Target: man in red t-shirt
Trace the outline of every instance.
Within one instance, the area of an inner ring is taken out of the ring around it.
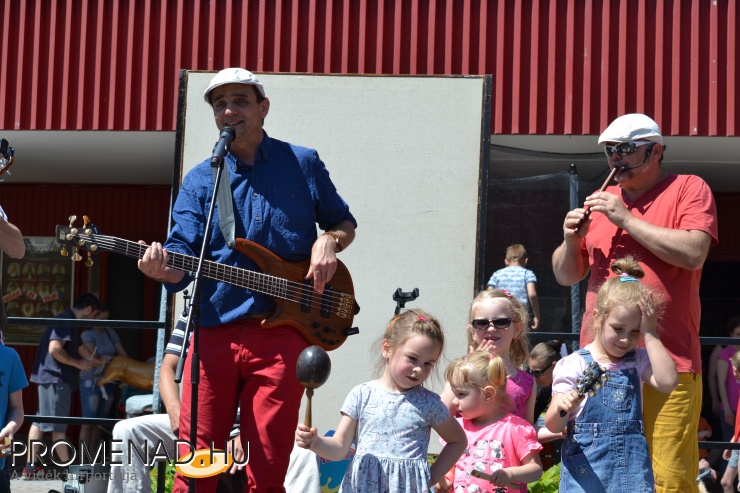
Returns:
[[[701,407],[702,388],[699,332],[700,310],[699,287],[702,267],[711,245],[716,244],[718,239],[716,208],[711,191],[702,179],[693,175],[678,175],[665,172],[661,164],[665,148],[658,124],[646,115],[629,114],[617,118],[600,137],[598,143],[604,146],[610,167],[621,170],[614,176],[617,184],[588,196],[583,207],[568,212],[564,221],[564,241],[553,253],[553,269],[559,284],[568,286],[578,283],[590,273],[584,317],[581,329],[581,348],[592,340],[592,314],[598,289],[610,275],[610,265],[614,260],[630,255],[640,262],[646,274],[641,281],[654,292],[660,293],[665,309],[660,325],[665,334],[661,339],[675,361],[679,374],[679,387],[670,394],[662,394],[646,386],[644,390],[644,419],[658,493],[697,491],[698,457],[697,430]]]

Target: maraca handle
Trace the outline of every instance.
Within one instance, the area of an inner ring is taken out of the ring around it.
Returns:
[[[311,400],[313,393],[313,389],[307,389],[306,392],[307,399],[307,403],[304,420],[304,425],[310,429],[312,426],[312,411]]]

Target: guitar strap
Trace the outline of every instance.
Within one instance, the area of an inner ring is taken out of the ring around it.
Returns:
[[[233,202],[230,185],[230,176],[228,168],[228,164],[224,161],[217,197],[217,202],[220,228],[229,248],[233,248],[235,244],[235,224],[233,208]],[[212,167],[212,171],[215,183],[218,167]]]

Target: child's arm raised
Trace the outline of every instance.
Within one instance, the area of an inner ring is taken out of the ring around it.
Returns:
[[[319,435],[316,427],[309,428],[303,424],[299,424],[296,431],[296,444],[300,447],[308,449],[312,451],[321,457],[333,461],[338,461],[346,458],[355,435],[357,422],[344,413],[333,436],[329,437]]]
[[[467,447],[467,437],[463,429],[454,417],[451,414],[445,421],[433,428],[446,443],[435,462],[430,469],[430,487],[438,483],[455,465]]]
[[[641,326],[645,345],[651,365],[645,372],[645,381],[657,390],[666,393],[673,391],[678,386],[678,376],[675,364],[656,332],[657,320],[657,315],[651,294],[643,292],[638,305],[642,311]]]

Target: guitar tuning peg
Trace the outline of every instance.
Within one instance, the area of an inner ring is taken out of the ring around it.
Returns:
[[[76,215],[73,215],[69,216],[69,218],[70,223],[69,226],[70,228],[73,227],[73,224],[77,217]]]
[[[85,262],[86,267],[91,267],[94,263],[91,257],[91,253],[89,251],[88,254],[87,258]]]
[[[90,222],[90,220],[89,216],[85,215],[83,215],[83,229],[87,227],[87,226]]]
[[[65,257],[66,257],[70,254],[69,253],[67,249],[66,245],[63,245],[60,251],[60,254]]]
[[[82,258],[77,249],[78,248],[75,248],[75,252],[72,257],[72,260],[76,262],[81,260]]]

